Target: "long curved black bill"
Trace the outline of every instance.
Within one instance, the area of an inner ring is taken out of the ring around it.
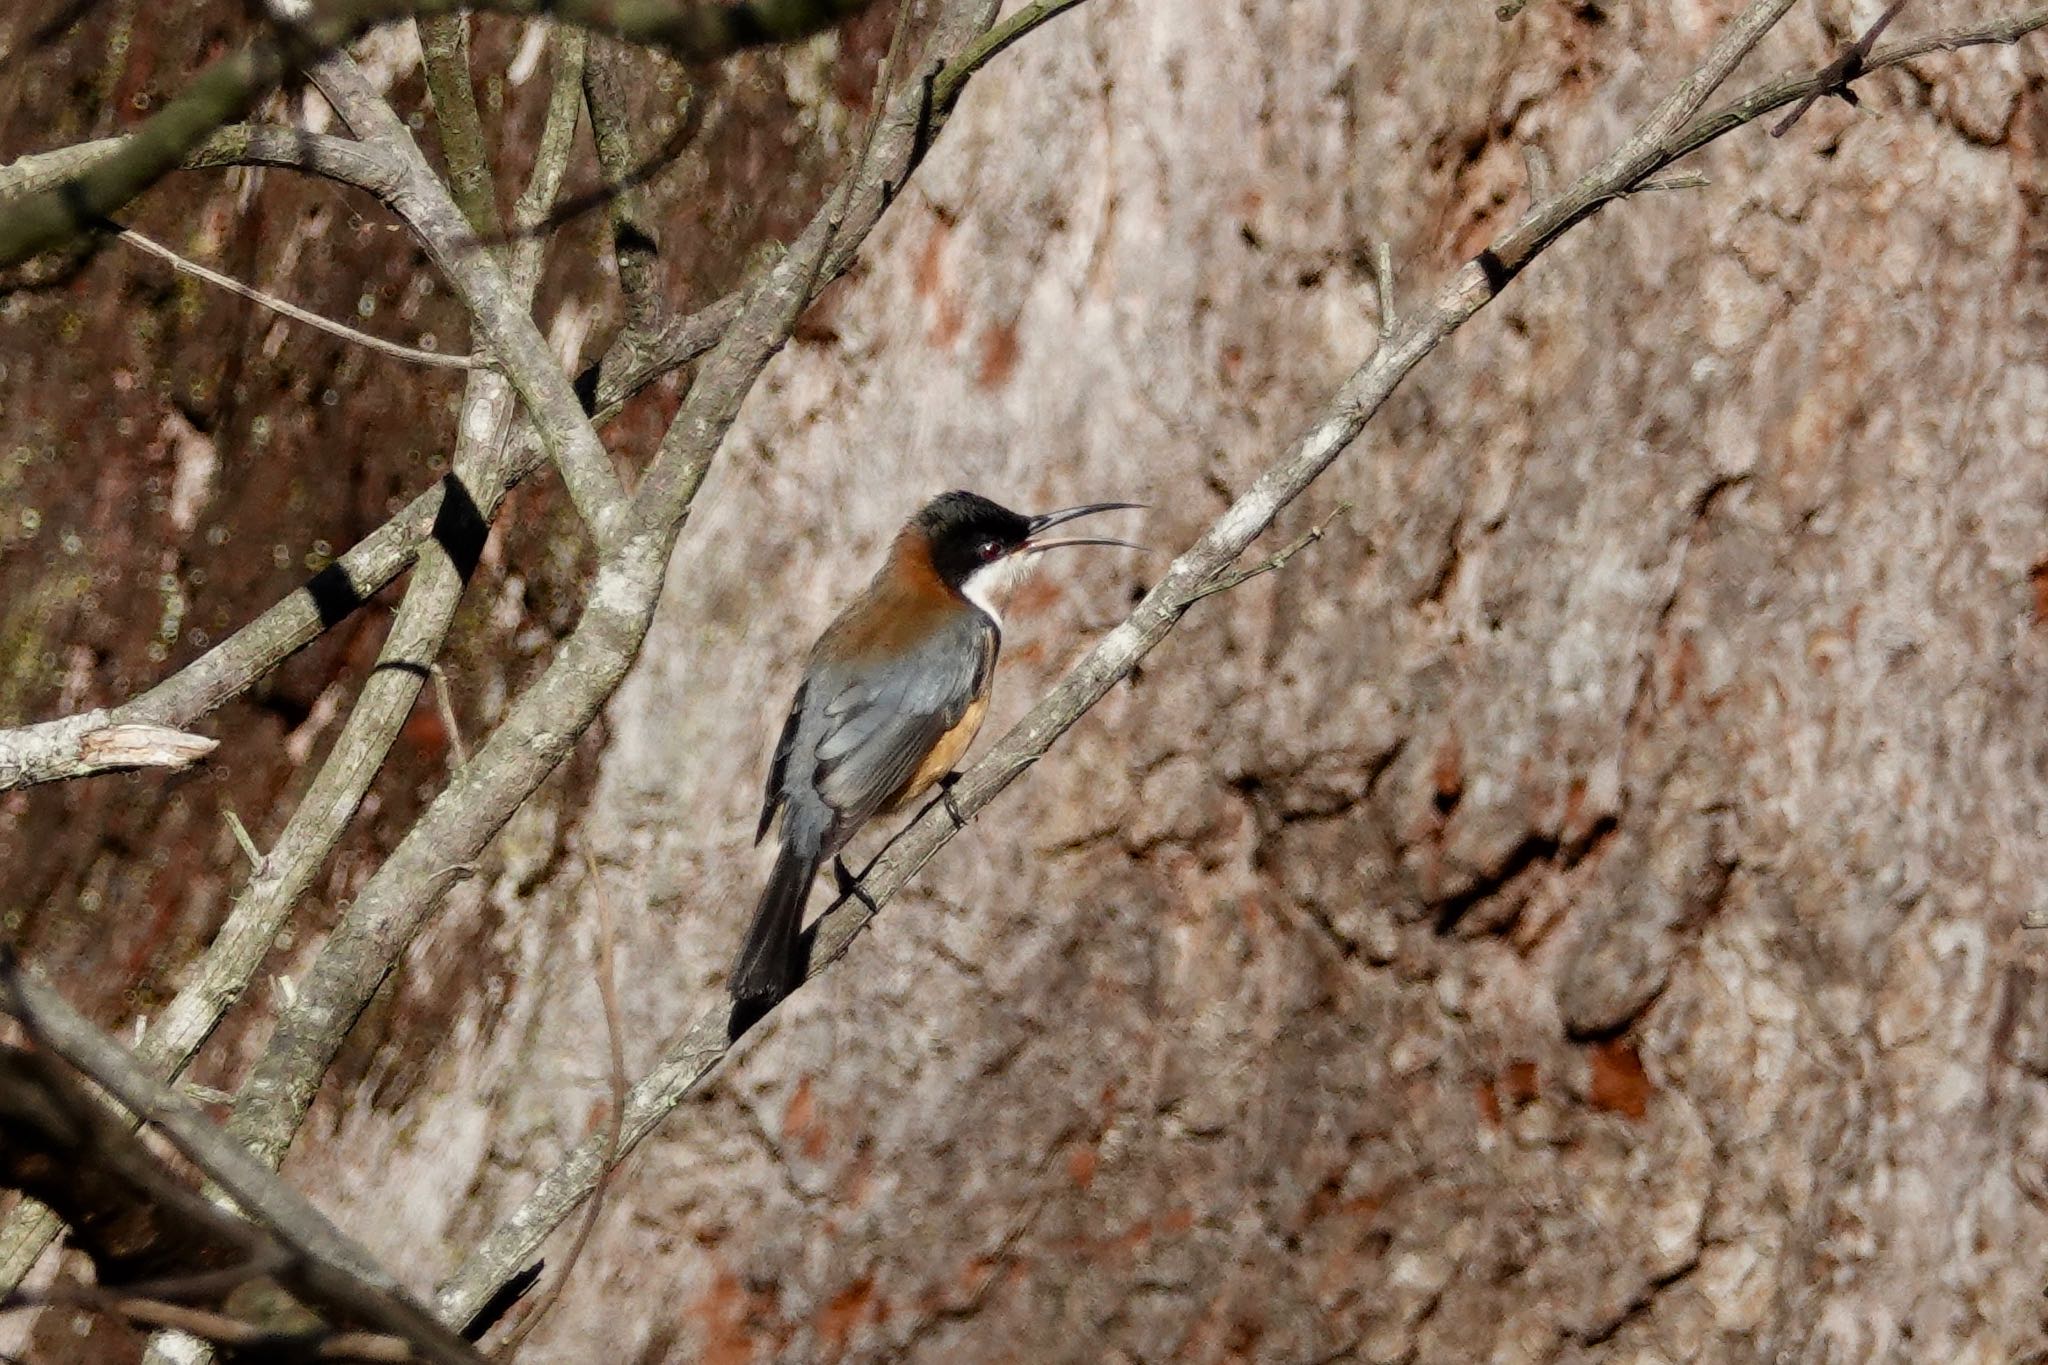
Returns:
[[[1045,531],[1080,518],[1111,510],[1142,510],[1144,505],[1125,502],[1105,502],[1072,507],[1034,517],[1028,521],[1027,539],[1022,549],[1028,553],[1037,553],[1054,548],[1088,545],[1104,545],[1143,550],[1147,548],[1127,541],[1101,537],[1080,537],[1043,541],[1036,538]]]
[[[1109,546],[1127,548],[1149,553],[1149,547],[1118,539],[1101,537],[1076,537],[1037,542],[1030,542],[1025,545],[1024,552],[1033,554],[1056,548],[1079,546]]]

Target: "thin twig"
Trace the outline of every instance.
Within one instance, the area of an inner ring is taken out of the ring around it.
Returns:
[[[1539,203],[1549,196],[1554,173],[1547,155],[1539,144],[1532,141],[1523,144],[1522,151],[1525,167],[1527,193],[1530,204]]]
[[[175,1086],[178,1093],[200,1104],[211,1106],[225,1106],[232,1103],[232,1095],[215,1087],[186,1079],[180,1079]]]
[[[1328,528],[1337,518],[1350,510],[1353,504],[1346,501],[1340,503],[1309,531],[1256,565],[1209,582],[1182,599],[1181,606],[1185,607],[1210,596],[1231,590],[1250,580],[1282,568],[1300,551],[1323,538]]]
[[[1397,310],[1396,286],[1390,241],[1382,239],[1375,247],[1374,266],[1380,315],[1379,334],[1382,343],[1391,338],[1399,329],[1400,322]]]
[[[1631,188],[1627,194],[1707,188],[1711,186],[1712,181],[1702,173],[1687,172],[1643,181]]]
[[[1698,189],[1710,187],[1712,182],[1706,175],[1695,172],[1683,172],[1649,179],[1611,192],[1602,202],[1611,202],[1630,198],[1640,194]]]
[[[430,668],[437,709],[456,760],[455,767],[458,771],[468,765],[468,751],[454,706],[446,669],[437,661]]]
[[[653,182],[679,159],[701,129],[706,101],[694,98],[661,146],[645,160],[615,172],[608,164],[600,164],[606,180],[595,189],[560,200],[544,219],[527,228],[511,230],[495,245],[555,231],[597,208],[612,206],[635,190]],[[649,323],[645,334],[654,335],[658,324]]]
[[[387,341],[301,307],[191,260],[130,228],[120,228],[116,235],[123,241],[189,275],[205,281],[258,304],[274,312],[376,352],[408,362],[442,368],[475,369],[489,364],[478,357],[435,352]]]
[[[942,116],[951,110],[971,77],[996,56],[1055,18],[1080,4],[1084,0],[1035,0],[990,29],[957,59],[940,70],[932,80],[929,103],[934,116]]]
[[[263,867],[263,856],[246,827],[235,811],[231,809],[224,809],[224,818],[240,849],[248,861],[253,872]]]
[[[550,1287],[519,1322],[495,1356],[500,1365],[511,1365],[522,1345],[558,1301],[572,1275],[598,1219],[621,1154],[626,1109],[630,1087],[624,1054],[623,1023],[616,990],[616,917],[600,871],[586,844],[579,850],[598,910],[598,931],[595,970],[607,1032],[610,1092],[604,1151],[595,1187],[570,1247]]]
[[[1877,40],[1910,0],[1894,1],[1866,31],[1817,73],[1818,86],[1803,98],[1769,133],[1774,138],[1783,137],[1824,95],[1833,94],[1852,106],[1859,102],[1851,86],[1852,82],[1867,71],[1868,59]]]

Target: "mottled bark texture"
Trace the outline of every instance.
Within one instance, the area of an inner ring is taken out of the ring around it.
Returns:
[[[1860,111],[1825,100],[1779,143],[1755,126],[1703,155],[1710,188],[1637,196],[1575,232],[1420,370],[1281,531],[1355,505],[1289,567],[1198,605],[1178,634],[995,807],[621,1172],[577,1278],[529,1352],[635,1360],[2016,1360],[2048,1347],[2048,946],[2020,926],[2048,903],[2048,585],[2043,54],[2026,47],[1933,57],[1863,84]],[[805,645],[918,497],[958,483],[1031,507],[1109,496],[1152,503],[1145,539],[1176,546],[1211,518],[1374,344],[1373,244],[1390,238],[1404,298],[1416,298],[1523,210],[1532,142],[1561,179],[1609,147],[1698,54],[1734,6],[1536,4],[1504,26],[1487,5],[1092,1],[984,74],[914,187],[757,392],[690,520],[650,644],[579,772],[520,815],[364,1024],[285,1171],[412,1283],[439,1275],[588,1130],[607,1092],[588,886],[565,846],[587,839],[618,903],[629,1059],[637,1068],[716,994],[766,860],[748,842],[765,754]],[[166,666],[142,653],[180,614],[241,620],[289,585],[270,540],[347,537],[423,476],[401,458],[455,390],[447,375],[393,373],[326,337],[279,333],[321,375],[300,380],[263,350],[277,323],[237,300],[156,282],[247,330],[242,350],[177,358],[178,309],[84,317],[73,297],[9,305],[0,476],[40,518],[0,529],[0,699],[27,716],[113,703]],[[27,869],[26,933],[119,1023],[124,985],[168,982],[215,917],[235,846],[212,812],[232,792],[290,791],[289,729],[317,751],[321,694],[354,686],[377,638],[366,618],[217,719],[223,750],[196,770],[10,793],[0,837],[69,831]],[[806,139],[843,136],[857,83],[814,50],[740,65],[705,153],[649,193],[680,306],[731,280],[704,188],[736,175],[787,221],[806,209]],[[257,194],[186,176],[172,188],[268,288],[284,251],[321,254],[294,299],[339,316],[366,277],[401,301],[422,264],[341,214],[265,238],[261,215],[312,194],[267,175]],[[576,531],[556,490],[516,496],[462,648],[484,654],[562,630]],[[1014,716],[1141,583],[1142,563],[1076,553],[1028,588],[1011,617],[993,727]],[[437,750],[425,717],[326,891],[344,897],[412,811]],[[1881,4],[1798,8],[1745,74],[1819,64]],[[222,447],[200,520],[175,522],[192,428]],[[105,329],[138,354],[52,377],[70,328]],[[580,267],[542,291],[542,318],[616,304]],[[136,543],[104,584],[57,524]],[[346,381],[372,367],[418,413],[386,418]],[[460,704],[490,718],[506,684],[479,661]],[[247,1029],[229,1030],[202,1079],[239,1076]],[[79,297],[156,276],[100,258]],[[1959,20],[1950,6],[1910,6],[1888,39]]]

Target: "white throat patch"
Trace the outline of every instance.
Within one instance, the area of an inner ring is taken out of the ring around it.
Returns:
[[[1037,556],[1027,553],[1016,553],[979,568],[966,579],[961,588],[962,594],[999,627],[1002,621],[1001,610],[1015,586],[1035,567],[1032,562]]]

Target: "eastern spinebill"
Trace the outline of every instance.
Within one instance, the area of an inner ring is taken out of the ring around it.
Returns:
[[[1001,639],[1000,604],[1039,553],[1059,547],[1097,545],[1143,548],[1103,537],[1045,538],[1051,529],[1092,514],[1139,506],[1120,502],[1094,503],[1036,516],[1018,514],[974,493],[953,490],[927,502],[897,534],[880,572],[818,637],[773,755],[756,841],[764,837],[780,811],[780,850],[733,969],[729,992],[737,1003],[759,1009],[772,1005],[797,985],[799,932],[808,895],[817,871],[871,818],[905,807],[947,776],[969,747],[985,715]]]

